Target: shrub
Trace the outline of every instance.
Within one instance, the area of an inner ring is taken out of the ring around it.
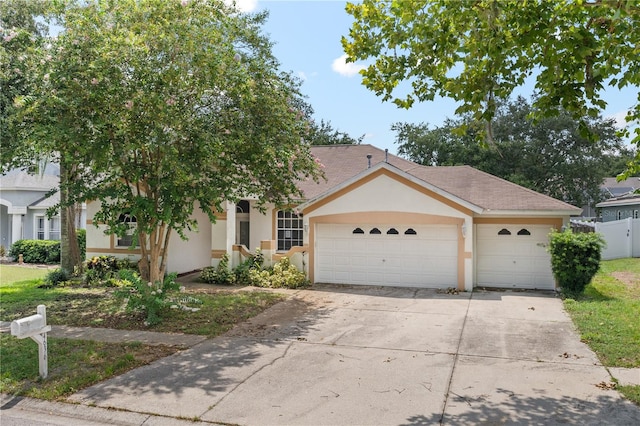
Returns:
[[[43,287],[53,287],[58,285],[69,280],[69,274],[63,269],[59,268],[49,272],[45,277]]]
[[[251,284],[251,279],[249,273],[252,270],[261,270],[264,262],[264,255],[260,249],[256,249],[256,254],[252,255],[244,261],[234,269],[235,279],[236,277],[236,283]]]
[[[571,296],[581,294],[599,269],[601,258],[601,252],[605,243],[600,233],[573,233],[569,228],[563,232],[552,232],[550,236],[549,252],[551,253],[551,259],[552,271],[559,285],[564,293]]]
[[[18,240],[12,244],[9,254],[12,257],[17,260],[21,253],[23,256],[23,262],[28,263],[55,264],[60,262],[60,242],[51,240]]]
[[[235,283],[236,276],[229,268],[229,256],[225,253],[216,267],[205,267],[202,271],[200,277],[203,281],[210,284],[231,285]]]
[[[4,258],[6,255],[6,250],[4,246],[5,245],[0,245],[0,258]]]
[[[293,265],[291,265],[289,258],[285,257],[273,266],[273,268],[264,270],[255,269],[249,270],[249,275],[251,284],[259,287],[280,288],[299,288],[308,285],[309,283],[304,273],[300,271]]]
[[[130,312],[144,312],[146,316],[145,325],[154,325],[161,322],[161,312],[164,308],[168,308],[174,301],[167,296],[172,292],[179,290],[180,286],[176,281],[177,274],[173,273],[166,276],[163,282],[156,282],[155,284],[150,282],[145,283],[136,271],[126,270],[119,271],[119,277],[124,287],[116,292],[117,297],[126,298],[127,304],[126,309]]]
[[[103,256],[96,256],[86,261],[84,280],[86,284],[96,286],[100,285],[113,286],[118,285],[118,271],[128,269],[126,270],[138,271],[137,263],[133,262],[128,259],[119,259],[113,256],[101,255]]]

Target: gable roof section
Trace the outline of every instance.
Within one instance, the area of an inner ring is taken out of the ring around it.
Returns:
[[[324,170],[327,181],[321,180],[319,184],[312,181],[302,182],[299,186],[308,201],[324,197],[328,194],[363,176],[369,167],[367,155],[371,155],[371,168],[386,160],[392,167],[411,176],[415,180],[422,182],[423,186],[442,194],[448,194],[448,198],[461,200],[487,212],[492,211],[556,211],[565,214],[579,214],[580,209],[548,196],[536,192],[468,166],[422,166],[384,151],[371,145],[333,145],[311,147],[312,152],[325,166]]]

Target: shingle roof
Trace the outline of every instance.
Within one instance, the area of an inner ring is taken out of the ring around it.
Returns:
[[[573,206],[468,166],[422,166],[388,153],[388,163],[418,179],[441,189],[459,198],[486,210],[524,210],[537,211],[580,210]],[[304,182],[299,186],[308,200],[312,199],[366,170],[369,166],[367,155],[371,155],[371,166],[385,161],[385,151],[370,145],[334,145],[332,146],[315,146],[311,148],[312,153],[325,165],[324,169],[327,180],[317,184],[311,181]]]
[[[30,174],[23,171],[13,171],[0,177],[0,188],[3,190],[33,190],[48,191],[59,186],[59,177],[54,175],[46,174],[42,176]]]

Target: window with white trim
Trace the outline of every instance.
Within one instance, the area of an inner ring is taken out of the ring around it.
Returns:
[[[295,246],[303,246],[303,223],[302,214],[297,214],[290,211],[279,210],[277,214],[277,251],[286,251]]]
[[[125,234],[125,235],[117,237],[117,247],[129,247],[138,245],[137,241],[134,241],[133,234],[135,233],[135,229],[137,225],[137,221],[135,216],[133,216],[128,213],[124,213],[119,215],[119,222],[126,224],[129,228]]]
[[[60,240],[61,230],[61,228],[60,217],[53,217],[49,219],[49,232],[48,239],[51,240]]]
[[[46,221],[45,216],[36,216],[36,239],[41,240],[45,240],[46,238]]]

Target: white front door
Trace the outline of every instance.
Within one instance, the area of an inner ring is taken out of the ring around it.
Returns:
[[[457,227],[453,225],[398,225],[390,224],[366,225],[356,224],[318,224],[316,230],[316,248],[315,281],[326,283],[439,288],[457,287],[458,273],[458,248]]]

